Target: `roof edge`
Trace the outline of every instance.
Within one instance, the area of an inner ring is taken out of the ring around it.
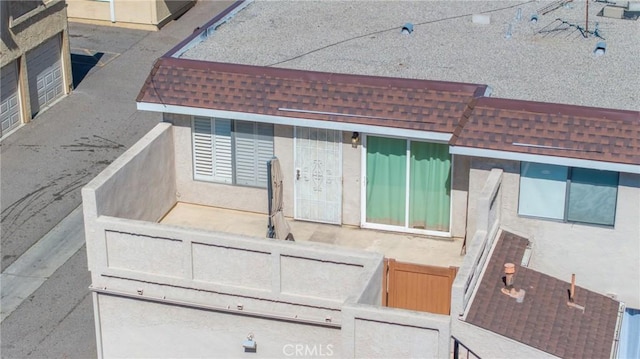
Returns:
[[[595,118],[620,121],[636,121],[640,126],[640,111],[625,110],[617,109],[593,107],[556,103],[541,102],[493,97],[480,97],[476,105],[477,108],[487,108],[516,111],[540,113],[541,114],[566,115],[588,118]]]
[[[182,53],[188,50],[187,46],[193,41],[199,38],[207,38],[211,27],[214,30],[224,22],[228,21],[227,17],[235,15],[235,12],[239,11],[251,2],[251,0],[238,0],[200,27],[196,28],[193,33],[181,41],[161,57],[171,57],[178,56]],[[180,50],[184,50],[180,54],[176,55]]]
[[[196,116],[226,118],[240,120],[303,127],[309,127],[345,131],[359,132],[376,135],[386,135],[411,138],[435,142],[446,143],[450,141],[452,135],[448,132],[439,132],[388,127],[368,125],[364,124],[350,123],[309,119],[297,117],[289,117],[257,114],[240,112],[217,110],[175,105],[168,105],[155,103],[143,102],[138,101],[136,104],[138,110],[179,114]]]
[[[435,91],[456,92],[468,93],[472,97],[478,97],[478,95],[486,93],[488,85],[420,79],[364,75],[341,73],[324,72],[272,67],[241,64],[168,57],[159,58],[159,66],[184,67],[205,71],[217,71],[257,76],[270,76],[304,80],[305,81],[332,82],[338,83],[346,82],[379,87],[399,87],[417,89],[426,89]]]
[[[591,160],[555,156],[515,152],[487,149],[481,149],[469,147],[457,146],[450,146],[450,154],[478,157],[483,157],[508,160],[532,162],[567,166],[619,172],[636,174],[640,174],[640,165],[628,164]]]

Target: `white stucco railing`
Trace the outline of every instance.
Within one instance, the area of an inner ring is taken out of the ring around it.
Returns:
[[[412,357],[435,358],[449,358],[450,322],[450,317],[446,315],[423,312],[411,311],[402,309],[351,303],[342,306],[342,356],[354,358],[382,357],[397,358]],[[402,338],[402,340],[395,340],[391,338]]]
[[[288,242],[194,229],[128,219],[100,216],[91,222],[89,254],[93,288],[105,288],[124,293],[142,292],[141,297],[147,296],[203,304],[215,304],[236,308],[239,300],[243,303],[242,311],[290,313],[292,318],[316,318],[319,323],[328,321],[335,324],[342,304],[350,297],[356,297],[374,276],[378,278],[383,256],[375,253],[352,251],[309,243]]]
[[[501,197],[501,192],[502,176],[503,170],[499,169],[492,169],[483,188],[477,204],[477,229],[468,245],[467,253],[454,281],[452,288],[452,300],[451,313],[457,313],[457,315],[462,316],[466,309],[487,259],[500,225]]]

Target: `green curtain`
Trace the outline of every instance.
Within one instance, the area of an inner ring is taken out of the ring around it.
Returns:
[[[401,226],[405,226],[406,166],[406,140],[368,136],[367,140],[366,179],[366,222]]]
[[[450,219],[451,159],[447,145],[412,141],[410,147],[411,154],[410,159],[410,178],[409,227],[423,229],[448,232]]]

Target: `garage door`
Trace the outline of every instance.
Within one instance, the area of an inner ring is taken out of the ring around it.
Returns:
[[[18,98],[18,77],[15,62],[13,62],[8,65],[0,69],[0,82],[1,86],[0,93],[0,116],[1,124],[0,137],[20,125],[20,109]]]
[[[64,93],[61,64],[60,47],[60,37],[57,35],[42,44],[27,54],[27,69],[29,76],[29,87],[31,102],[32,117],[33,116]]]

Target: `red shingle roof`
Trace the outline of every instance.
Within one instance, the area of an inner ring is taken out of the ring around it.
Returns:
[[[502,232],[491,257],[465,320],[470,323],[562,358],[610,358],[619,307],[619,302],[600,294],[579,287],[575,288],[575,303],[585,307],[585,311],[567,306],[569,283],[519,265],[529,240],[507,232]],[[513,287],[527,291],[523,303],[517,303],[515,299],[504,294],[499,290],[504,287],[504,264],[510,262],[516,265],[515,283]]]
[[[467,84],[421,80],[327,73],[171,58],[161,58],[155,64],[136,101],[142,102],[286,117],[349,123],[447,133],[452,133],[473,98],[484,95],[486,85]],[[324,113],[285,111],[281,109],[289,109]],[[347,114],[352,116],[329,115],[331,113]]]
[[[456,129],[450,144],[455,146],[531,154],[573,158],[636,165],[640,165],[640,111],[628,111],[586,107],[495,98],[482,98],[477,100],[469,118]]]
[[[453,134],[450,144],[456,147],[590,160],[640,166],[640,111],[628,111],[482,97],[487,89],[486,85],[328,73],[202,61],[164,57],[156,62],[137,98],[138,102],[294,118]]]

